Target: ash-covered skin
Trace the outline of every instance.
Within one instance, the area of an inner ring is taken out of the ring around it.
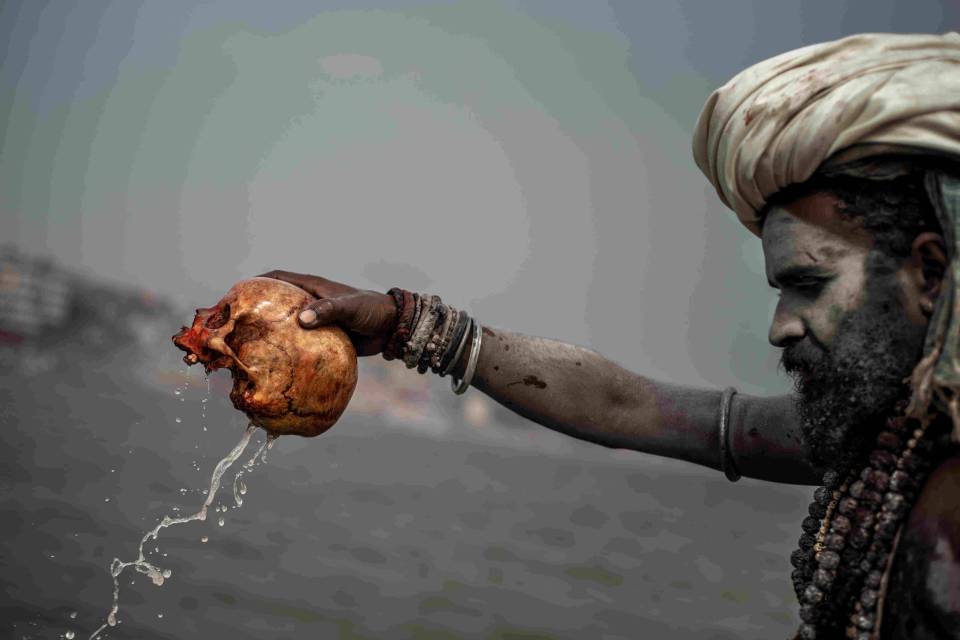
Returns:
[[[770,343],[783,349],[780,365],[793,377],[804,439],[812,461],[820,467],[841,468],[863,453],[873,436],[909,397],[910,390],[906,380],[921,356],[927,320],[914,309],[916,301],[906,295],[904,262],[875,247],[873,236],[856,221],[838,214],[837,199],[826,193],[815,193],[769,210],[763,225],[763,245],[769,283],[780,291],[780,299],[770,329]]]
[[[814,463],[824,467],[843,468],[863,453],[887,418],[902,411],[910,396],[910,387],[905,382],[922,354],[923,335],[906,319],[893,275],[868,272],[863,306],[846,313],[839,319],[836,332],[829,348],[819,343],[814,336],[786,347],[781,354],[780,365],[793,378],[804,439]]]

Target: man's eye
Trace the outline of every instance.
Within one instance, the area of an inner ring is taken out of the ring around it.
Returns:
[[[798,291],[808,293],[816,292],[823,288],[825,281],[818,278],[809,278],[805,279],[799,280],[790,283],[789,287]]]

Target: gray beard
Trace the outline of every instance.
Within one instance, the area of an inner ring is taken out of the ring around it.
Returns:
[[[892,282],[884,286],[868,286],[867,299],[862,306],[842,319],[832,346],[828,350],[810,337],[783,350],[780,365],[793,377],[804,442],[812,462],[823,468],[844,469],[866,455],[876,435],[890,418],[902,413],[910,397],[910,388],[906,380],[922,354],[923,331],[908,323]]]

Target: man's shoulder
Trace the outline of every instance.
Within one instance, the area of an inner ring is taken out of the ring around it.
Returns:
[[[913,628],[910,637],[960,638],[960,451],[954,451],[930,473],[912,509],[901,537],[895,565],[893,587],[901,593],[890,594],[892,602],[904,607],[893,616],[915,619],[924,628],[925,633]]]
[[[904,533],[905,538],[924,545],[927,549],[933,576],[939,568],[952,568],[955,579],[960,580],[960,449],[955,449],[937,465],[929,475],[916,500],[909,516]],[[954,590],[953,595],[958,597],[953,604],[960,608],[960,581],[951,585]]]
[[[960,486],[960,448],[953,448],[949,456],[942,460],[929,475],[923,486],[911,512],[909,523],[911,527],[915,525],[922,528],[928,528],[932,526],[934,531],[960,539]]]

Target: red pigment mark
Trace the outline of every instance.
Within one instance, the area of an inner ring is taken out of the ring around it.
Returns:
[[[534,386],[539,389],[543,389],[547,387],[547,383],[541,380],[534,375],[527,375],[521,380],[517,380],[509,383],[505,386],[511,386],[522,383],[527,386]]]
[[[496,337],[496,335],[493,331],[486,327],[482,327],[482,333],[485,335],[492,337]]]
[[[547,384],[533,375],[529,375],[523,378],[523,383],[528,386],[534,386],[539,389],[543,389],[547,387]]]

